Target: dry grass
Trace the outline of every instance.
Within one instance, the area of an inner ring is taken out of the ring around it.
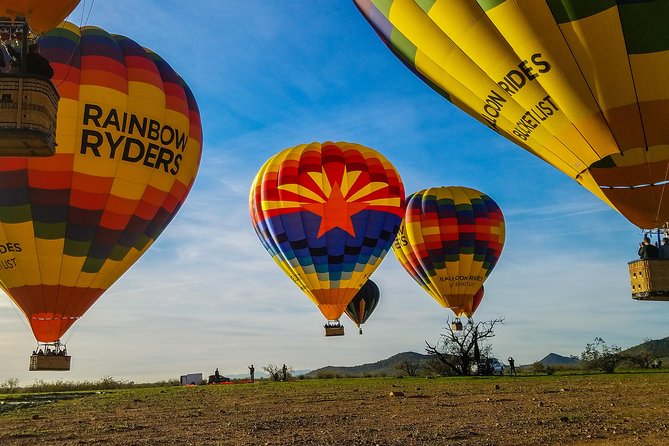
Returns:
[[[258,383],[254,384],[117,390],[10,412],[0,416],[0,445],[11,445],[213,445],[497,445],[666,445],[669,437],[669,373],[626,373],[610,375],[522,376],[518,377],[413,379],[379,378],[298,381],[286,383]]]

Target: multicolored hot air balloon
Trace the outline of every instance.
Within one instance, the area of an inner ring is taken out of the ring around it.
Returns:
[[[81,0],[0,0],[0,18],[7,18],[13,21],[26,19],[32,31],[40,34],[54,28],[66,18],[75,8]]]
[[[197,104],[188,86],[162,58],[126,37],[110,34],[97,27],[78,28],[68,22],[46,35],[40,41],[42,52],[56,71],[53,80],[60,94],[56,154],[49,158],[5,158],[0,164],[0,286],[25,314],[37,340],[44,343],[57,342],[74,322],[149,248],[170,222],[185,200],[194,182],[201,156],[202,132]]]
[[[441,95],[479,121],[568,175],[641,228],[662,228],[669,220],[669,151],[669,69],[667,27],[669,20],[669,4],[665,1],[497,0],[353,0],[359,9],[390,49],[411,69]]]
[[[362,287],[346,307],[345,313],[356,325],[359,329],[359,334],[363,333],[361,325],[365,323],[378,305],[380,294],[378,287],[370,278]]]
[[[270,158],[260,170],[252,185],[249,198],[252,223],[263,245],[280,267],[317,306],[328,321],[326,335],[344,334],[339,319],[352,299],[379,264],[391,246],[400,225],[405,210],[404,189],[399,174],[386,158],[375,150],[358,144],[343,142],[327,142],[301,145],[287,149]]]
[[[504,218],[498,205],[488,196],[474,189],[463,187],[437,187],[419,191],[408,197],[405,218],[393,246],[393,250],[400,263],[416,282],[444,308],[450,308],[458,318],[464,315],[470,318],[483,298],[483,284],[495,266],[501,254],[505,237]]]

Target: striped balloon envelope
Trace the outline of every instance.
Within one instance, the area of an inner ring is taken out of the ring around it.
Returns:
[[[405,218],[393,246],[393,250],[400,263],[416,282],[444,308],[451,308],[458,318],[463,315],[471,317],[483,296],[482,286],[495,266],[501,254],[505,237],[504,219],[500,208],[490,197],[474,189],[463,187],[437,187],[419,191],[408,197]]]
[[[371,148],[347,142],[327,142],[301,145],[287,149],[270,158],[257,174],[250,191],[250,211],[252,223],[263,245],[280,267],[315,304],[329,321],[338,321],[348,304],[379,264],[391,246],[400,225],[405,210],[404,189],[399,174],[385,157]]]
[[[478,121],[563,172],[641,228],[664,227],[669,221],[668,187],[669,183],[669,128],[666,117],[669,113],[669,42],[667,27],[669,20],[669,1],[658,0],[353,0],[378,35],[402,62],[438,93]]]
[[[162,58],[129,39],[94,27],[78,28],[68,22],[40,39],[41,51],[55,69],[53,81],[61,96],[57,119],[56,154],[48,158],[4,158],[0,164],[0,286],[25,314],[38,342],[55,342],[147,250],[175,216],[192,187],[200,162],[202,137],[199,113],[194,97],[186,84]]]

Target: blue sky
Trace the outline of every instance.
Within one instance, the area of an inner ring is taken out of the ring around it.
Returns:
[[[313,141],[340,140],[364,144],[381,152],[398,168],[408,192],[432,186],[459,185],[480,189],[498,202],[506,217],[507,239],[501,259],[486,284],[486,296],[475,316],[478,321],[503,317],[492,346],[498,358],[516,357],[517,364],[531,363],[552,352],[564,355],[578,354],[598,335],[608,343],[626,347],[667,336],[664,303],[631,301],[626,262],[635,258],[640,231],[568,177],[484,127],[444,100],[406,69],[382,43],[351,2],[326,0],[271,2],[264,0],[226,1],[95,1],[86,0],[69,18],[74,23],[100,26],[110,32],[125,35],[160,54],[188,82],[199,103],[204,134],[203,155],[197,182],[181,211],[155,244],[89,311],[64,338],[73,357],[72,372],[60,374],[27,372],[28,356],[36,343],[23,318],[5,296],[0,299],[0,382],[15,376],[25,385],[36,379],[95,379],[105,376],[137,381],[167,380],[189,372],[211,373],[218,366],[223,374],[244,373],[252,362],[258,371],[267,364],[286,364],[298,370],[373,362],[404,351],[424,352],[425,342],[436,343],[449,314],[414,283],[390,252],[373,277],[381,291],[381,303],[359,337],[351,321],[343,320],[348,335],[338,338],[324,338],[322,314],[276,266],[257,239],[248,216],[248,190],[255,174],[265,160],[286,147]]]

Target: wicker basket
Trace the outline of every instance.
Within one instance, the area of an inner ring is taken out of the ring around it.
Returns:
[[[0,74],[0,156],[50,156],[54,154],[56,145],[55,138],[59,94],[50,80],[43,77],[25,74]]]
[[[70,371],[71,356],[65,355],[31,355],[30,362],[29,371]]]
[[[639,300],[669,301],[669,260],[637,260],[628,263],[632,290],[632,298]]]
[[[337,326],[329,326],[327,325],[323,328],[325,328],[325,336],[343,336],[344,334],[344,326],[341,325]]]

